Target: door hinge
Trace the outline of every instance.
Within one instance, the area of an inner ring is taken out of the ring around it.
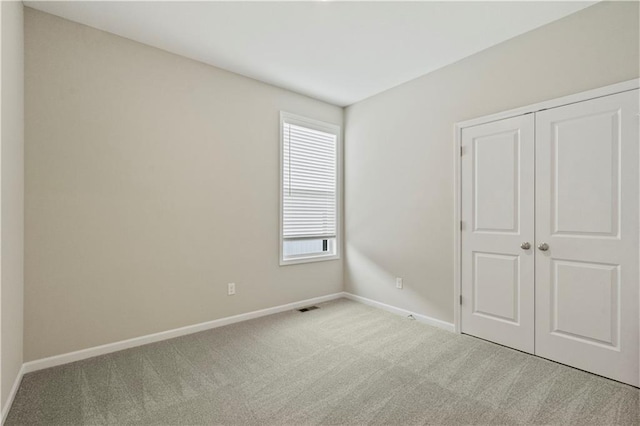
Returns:
[[[460,230],[464,230],[464,222],[462,221],[460,221]]]
[[[462,302],[463,298],[461,294],[459,297],[459,304],[462,305]]]
[[[460,149],[460,156],[463,156],[464,152],[464,147],[461,146]]]

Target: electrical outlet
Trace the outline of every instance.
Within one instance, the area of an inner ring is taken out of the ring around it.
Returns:
[[[235,295],[236,293],[236,287],[235,283],[228,283],[228,295]]]
[[[401,289],[403,288],[403,279],[399,277],[396,277],[396,288]]]

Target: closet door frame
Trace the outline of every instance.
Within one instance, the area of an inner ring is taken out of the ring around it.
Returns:
[[[461,151],[462,129],[478,125],[509,118],[584,101],[640,88],[640,78],[639,78],[554,99],[514,109],[460,122],[454,124],[454,213],[454,269],[453,273],[454,279],[454,327],[456,333],[461,333],[461,277],[462,273],[461,252],[461,229],[464,225],[461,220],[462,215],[461,190],[461,156],[469,154]]]

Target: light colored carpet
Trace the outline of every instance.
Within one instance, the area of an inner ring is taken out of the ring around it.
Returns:
[[[638,389],[468,336],[454,334],[354,302],[342,299],[320,305],[320,309],[303,313],[295,311],[279,314],[28,374],[24,378],[6,424],[232,424],[252,425],[351,424],[419,425],[428,424],[571,424],[579,425],[638,424],[640,414]]]

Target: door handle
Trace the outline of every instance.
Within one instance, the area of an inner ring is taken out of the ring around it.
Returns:
[[[520,247],[524,250],[526,250],[530,249],[531,246],[529,242],[523,242]]]
[[[542,243],[538,245],[538,249],[542,251],[547,251],[549,249],[549,245],[546,243]]]

